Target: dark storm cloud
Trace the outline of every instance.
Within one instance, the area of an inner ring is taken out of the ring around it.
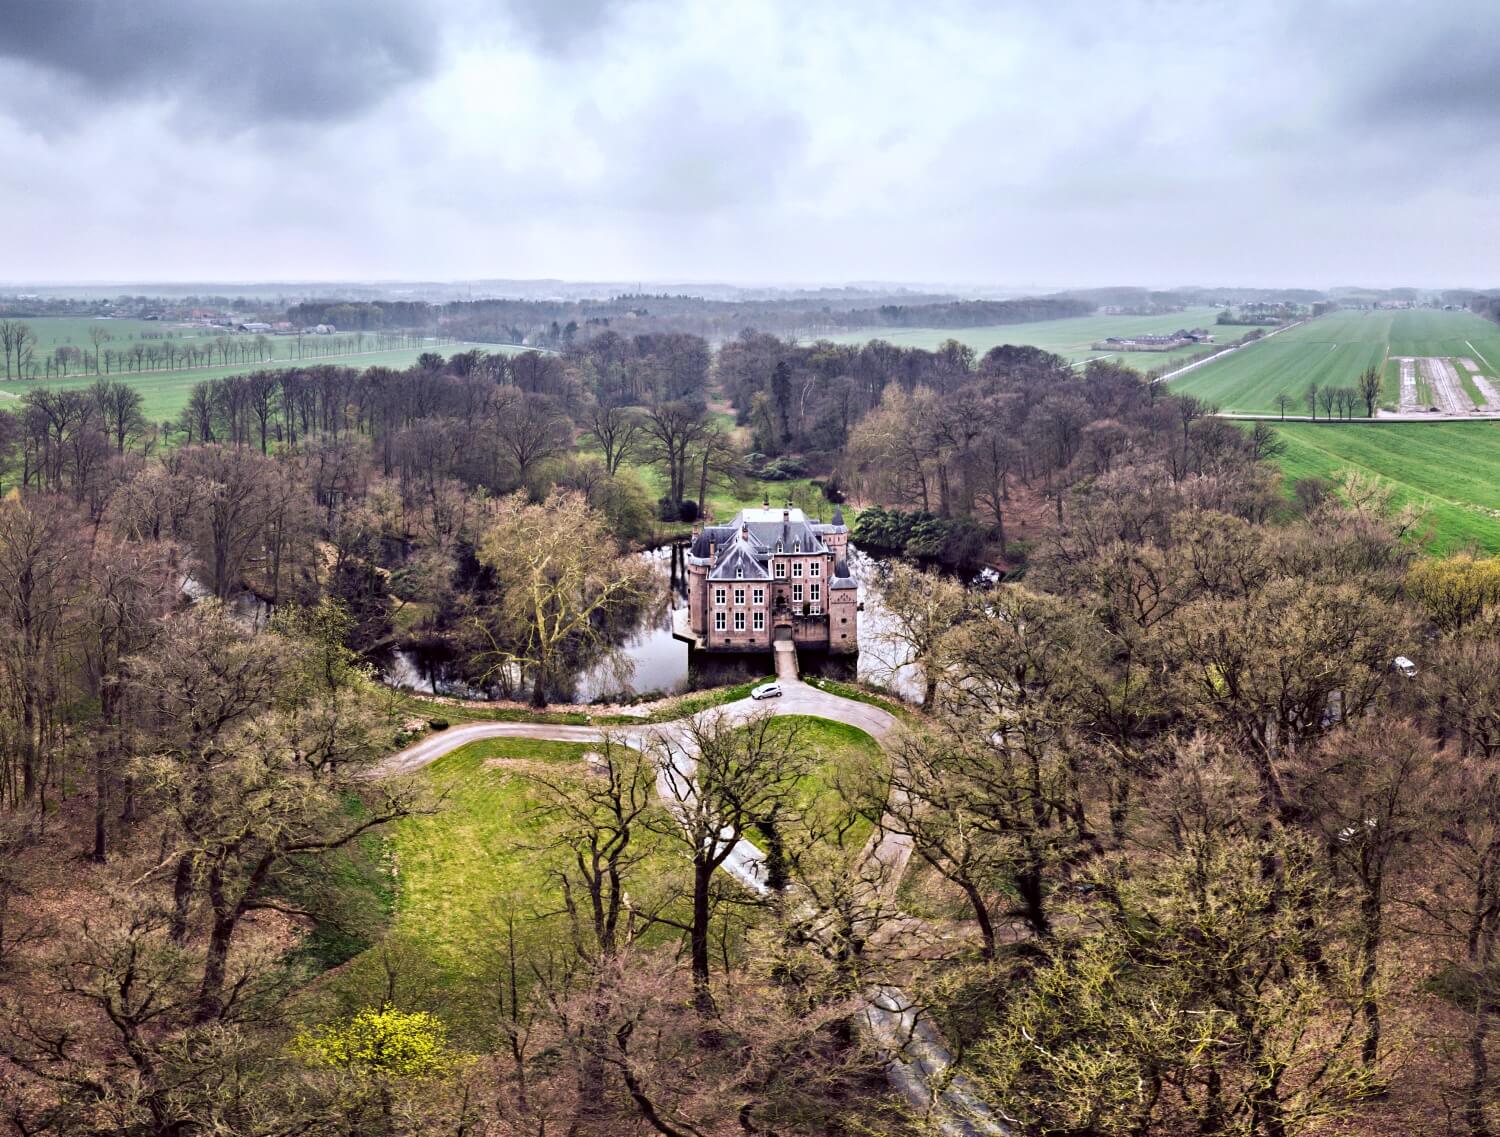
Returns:
[[[1428,130],[1446,125],[1479,126],[1492,136],[1499,127],[1495,113],[1500,104],[1500,72],[1493,55],[1500,29],[1500,20],[1489,21],[1497,26],[1487,35],[1470,30],[1408,41],[1397,54],[1401,64],[1378,73],[1372,81],[1355,86],[1355,120],[1373,125],[1408,124]]]
[[[1401,1],[1387,4],[1320,3],[1285,9],[1284,35],[1309,62],[1316,60],[1314,73],[1332,94],[1330,112],[1325,124],[1331,141],[1360,142],[1359,131],[1413,128],[1426,137],[1442,136],[1451,127],[1490,126],[1500,99],[1500,72],[1494,61],[1495,46],[1500,40],[1500,6],[1478,0]]]
[[[8,219],[4,274],[17,278],[567,276],[596,279],[908,280],[1070,284],[1117,281],[1492,283],[1500,161],[1500,75],[1488,58],[1500,36],[1500,4],[1471,0],[926,0],[461,0],[0,0],[0,209]]]
[[[438,63],[437,36],[419,4],[398,0],[336,0],[314,4],[300,0],[216,3],[193,0],[0,0],[0,57],[22,64],[61,85],[48,91],[49,117],[38,98],[5,100],[44,129],[75,108],[63,104],[64,94],[94,105],[113,100],[167,99],[188,115],[243,125],[260,122],[312,122],[352,118],[411,82],[430,76]]]

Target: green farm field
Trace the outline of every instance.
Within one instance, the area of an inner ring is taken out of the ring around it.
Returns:
[[[1383,371],[1382,403],[1394,406],[1399,397],[1399,366],[1393,361],[1400,356],[1430,356],[1475,359],[1484,375],[1500,376],[1500,327],[1469,312],[1427,310],[1339,311],[1295,327],[1206,364],[1170,382],[1173,392],[1194,395],[1226,411],[1277,414],[1276,396],[1285,392],[1293,401],[1288,413],[1305,414],[1302,398],[1310,382],[1322,387],[1355,387],[1360,374],[1371,365]]]
[[[1431,552],[1446,553],[1472,546],[1489,553],[1500,553],[1500,422],[1439,422],[1431,423],[1358,423],[1336,424],[1286,423],[1276,428],[1287,449],[1278,459],[1287,481],[1312,475],[1332,479],[1341,471],[1352,469],[1375,475],[1393,487],[1398,502],[1418,506],[1426,515],[1424,531]]]
[[[191,389],[197,382],[261,370],[330,364],[355,367],[382,366],[401,369],[412,365],[425,350],[447,355],[473,348],[513,355],[526,349],[508,345],[463,343],[421,348],[361,351],[294,358],[295,339],[278,336],[271,341],[277,357],[269,361],[155,371],[116,371],[108,377],[124,382],[140,391],[144,400],[143,412],[150,422],[163,422],[173,419],[186,403]],[[159,338],[150,341],[212,339],[213,335],[201,336],[205,330],[137,320],[98,320],[58,318],[26,320],[38,336],[38,358],[59,346],[77,346],[93,352],[87,329],[101,324],[107,326],[113,339],[105,346],[116,351],[127,348],[148,333]],[[91,370],[66,377],[0,380],[0,406],[18,398],[34,385],[56,389],[88,388],[98,377]]]
[[[1232,341],[1251,329],[1240,327],[1216,327],[1214,322],[1220,309],[1202,307],[1156,316],[1103,315],[970,328],[867,329],[817,337],[841,344],[863,344],[876,338],[901,346],[933,350],[948,339],[955,339],[973,348],[980,355],[994,347],[1008,344],[1035,346],[1077,362],[1101,358],[1114,358],[1144,371],[1204,349],[1202,344],[1166,352],[1128,352],[1110,353],[1093,350],[1092,345],[1112,336],[1168,333],[1182,328],[1203,327],[1213,331],[1219,341]]]

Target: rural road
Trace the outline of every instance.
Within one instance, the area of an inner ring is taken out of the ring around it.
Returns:
[[[1010,1137],[1012,1130],[994,1116],[965,1074],[952,1070],[953,1059],[938,1030],[898,988],[884,986],[871,990],[863,1026],[887,1060],[888,1079],[905,1100],[943,1137]],[[376,768],[377,777],[411,773],[469,743],[490,738],[517,738],[588,744],[599,741],[605,732],[638,748],[659,742],[670,756],[658,772],[658,792],[666,802],[683,801],[691,792],[693,766],[684,719],[665,723],[602,727],[520,722],[483,722],[466,724],[435,733],[388,757]],[[815,716],[857,727],[883,743],[901,726],[898,718],[880,707],[826,693],[795,678],[795,662],[779,681],[785,694],[762,702],[746,698],[700,712],[694,719],[743,723],[760,714]],[[879,828],[865,856],[881,866],[892,892],[903,876],[912,852],[910,838]],[[765,856],[754,844],[741,838],[723,868],[756,894],[765,894]]]

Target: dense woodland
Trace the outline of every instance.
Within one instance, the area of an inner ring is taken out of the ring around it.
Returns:
[[[26,393],[0,420],[0,731],[0,1126],[20,1134],[861,1134],[923,1131],[891,1094],[860,1018],[871,987],[900,984],[942,1031],[982,1098],[1022,1134],[1282,1136],[1372,1132],[1489,1135],[1499,1123],[1493,1037],[1500,996],[1500,570],[1491,560],[1421,556],[1422,524],[1367,480],[1280,486],[1270,428],[1243,429],[1121,367],[1079,370],[1039,350],[806,346],[747,332],[718,350],[682,331],[627,336],[609,328],[553,354],[428,356],[410,370],[301,367],[202,383],[176,423],[148,424],[128,384]],[[628,551],[691,525],[716,492],[769,493],[795,468],[864,510],[855,536],[913,556],[877,585],[926,687],[882,757],[826,771],[795,721],[697,722],[698,792],[663,804],[654,753],[606,740],[580,776],[537,762],[515,770],[537,799],[531,857],[546,888],[493,913],[489,954],[460,975],[438,969],[427,945],[386,935],[378,891],[394,888],[379,837],[392,823],[446,808],[432,783],[380,764],[429,725],[366,666],[397,634],[441,637],[479,675],[542,704],[576,661],[609,650],[612,623],[658,599]],[[742,834],[770,847],[776,888],[758,899],[716,872]],[[970,589],[916,561],[991,561],[1012,570],[1005,582]],[[902,835],[913,853],[904,883],[865,854],[871,832]],[[247,594],[271,605],[268,623],[243,614]]]

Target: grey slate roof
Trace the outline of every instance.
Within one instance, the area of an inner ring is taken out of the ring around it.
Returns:
[[[774,552],[779,544],[783,553],[790,554],[796,545],[798,552],[818,554],[828,551],[817,535],[816,527],[808,521],[800,509],[759,508],[742,510],[732,524],[746,528],[755,539],[768,549]]]
[[[709,573],[709,579],[715,581],[740,579],[749,580],[770,580],[770,574],[765,563],[766,554],[755,547],[753,537],[747,538],[743,535],[734,539],[719,555],[717,562]]]
[[[779,546],[783,556],[796,552],[804,554],[827,554],[831,551],[820,539],[820,533],[844,532],[841,510],[835,509],[833,525],[810,523],[800,509],[763,508],[742,510],[730,524],[704,527],[692,543],[687,555],[701,562],[715,561],[708,575],[710,580],[771,580],[769,562]],[[847,564],[835,565],[829,588],[856,588],[858,584],[849,576]]]

